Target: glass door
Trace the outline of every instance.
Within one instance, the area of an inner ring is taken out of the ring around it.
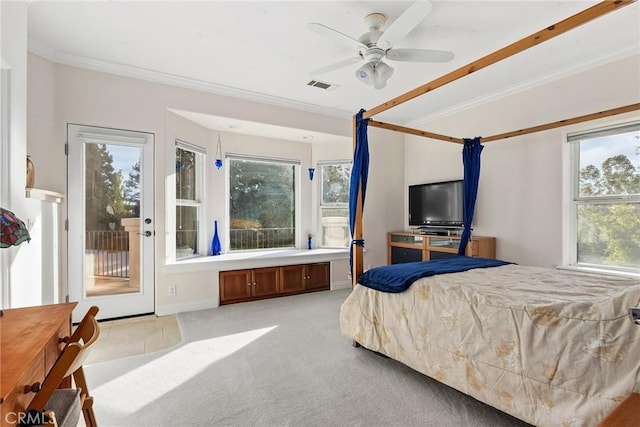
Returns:
[[[154,238],[153,197],[153,134],[75,125],[68,125],[69,156],[68,161],[68,239],[69,293],[70,301],[78,301],[79,305],[75,312],[80,318],[92,304],[100,307],[99,318],[113,318],[154,312],[153,259]]]

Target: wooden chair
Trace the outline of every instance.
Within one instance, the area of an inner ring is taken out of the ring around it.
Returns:
[[[44,380],[39,390],[30,404],[28,409],[33,413],[37,413],[62,411],[66,413],[73,409],[70,405],[80,403],[86,426],[91,427],[97,427],[93,409],[93,399],[89,393],[82,365],[88,354],[91,346],[97,339],[99,335],[99,327],[95,317],[99,309],[93,305],[88,311],[72,335],[49,373]],[[58,389],[63,379],[72,375],[77,389]],[[56,413],[55,418],[61,419]],[[72,394],[76,394],[75,401]]]

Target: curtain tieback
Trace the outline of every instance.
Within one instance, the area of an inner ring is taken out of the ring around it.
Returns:
[[[351,241],[351,245],[355,245],[359,246],[364,247],[364,239],[354,239]]]

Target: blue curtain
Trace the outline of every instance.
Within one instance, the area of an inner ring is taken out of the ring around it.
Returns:
[[[363,114],[366,110],[362,109],[356,114],[356,146],[354,150],[354,154],[350,180],[349,215],[351,237],[352,241],[350,247],[350,271],[352,271],[353,263],[353,246],[356,245],[364,247],[364,239],[354,239],[357,199],[360,187],[362,184],[362,206],[364,209],[364,204],[367,184],[369,161],[369,154],[367,132],[368,119],[363,119]]]
[[[464,180],[463,187],[464,191],[463,198],[463,217],[464,229],[462,234],[458,251],[458,255],[464,255],[466,246],[469,240],[471,233],[471,226],[473,218],[478,188],[479,178],[480,177],[481,153],[484,147],[480,143],[480,137],[476,137],[472,139],[465,138],[462,152],[464,172]]]

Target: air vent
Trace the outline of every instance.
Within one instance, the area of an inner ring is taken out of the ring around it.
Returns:
[[[307,85],[319,88],[325,90],[333,90],[340,86],[329,83],[316,80],[312,80],[307,83]]]

